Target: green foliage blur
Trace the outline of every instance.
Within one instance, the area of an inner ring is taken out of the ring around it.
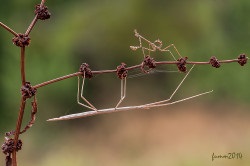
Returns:
[[[141,50],[131,51],[128,46],[140,44],[133,34],[134,29],[149,40],[153,41],[160,38],[165,46],[174,43],[183,57],[187,55],[190,61],[208,61],[212,55],[220,59],[232,59],[237,58],[239,54],[244,53],[249,54],[250,39],[250,0],[232,0],[125,0],[73,0],[69,1],[57,0],[48,0],[46,4],[52,14],[51,19],[38,22],[31,33],[31,44],[26,50],[26,78],[33,85],[58,77],[78,71],[80,65],[84,62],[88,63],[93,70],[114,69],[123,61],[129,66],[141,63],[143,56]],[[206,104],[219,103],[234,103],[248,105],[250,96],[248,88],[250,80],[249,73],[249,64],[243,67],[236,63],[222,65],[218,70],[207,65],[196,66],[181,88],[175,99],[182,98],[214,89],[213,93],[193,100]],[[46,119],[66,114],[80,112],[87,110],[76,103],[77,83],[77,77],[39,88],[37,94],[39,111],[37,123],[32,129],[36,139],[48,141],[48,138],[40,138],[38,131],[43,131],[46,136],[62,130],[69,125],[78,126],[82,121],[71,121],[63,123],[46,123]],[[0,62],[1,80],[0,84],[1,98],[0,103],[1,107],[0,116],[0,136],[3,137],[3,133],[14,129],[20,102],[20,49],[13,45],[11,40],[13,36],[4,29],[0,27]],[[123,105],[131,104],[136,105],[167,98],[178,84],[184,75],[180,73],[161,73],[128,80],[128,87],[127,98]],[[94,77],[86,82],[84,93],[91,102],[99,108],[113,107],[119,99],[120,93],[120,83],[115,74],[108,74]],[[0,21],[12,28],[17,32],[24,33],[34,16],[34,5],[40,1],[28,0],[23,1],[13,0],[5,1],[1,0],[0,11]],[[155,60],[172,60],[170,55],[166,53],[151,53]],[[103,118],[101,117],[87,119],[85,125],[96,123]],[[28,100],[24,122],[29,121],[30,102]],[[174,65],[166,70],[177,70]]]

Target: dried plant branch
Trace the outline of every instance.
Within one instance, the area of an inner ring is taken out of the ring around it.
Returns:
[[[78,76],[78,82],[77,103],[85,107],[91,109],[91,111],[63,116],[62,117],[49,119],[48,121],[52,121],[73,119],[100,114],[138,109],[148,109],[158,107],[166,106],[178,103],[197,97],[213,92],[211,91],[206,92],[182,99],[170,102],[170,101],[182,84],[190,72],[192,68],[187,72],[186,64],[199,65],[211,65],[212,67],[219,68],[224,63],[238,62],[242,67],[247,63],[248,57],[244,54],[240,54],[237,59],[225,60],[218,60],[216,57],[212,56],[209,61],[200,62],[192,61],[187,61],[188,57],[182,57],[180,53],[173,43],[163,48],[163,42],[159,39],[152,42],[141,35],[135,30],[135,37],[137,37],[139,41],[139,46],[129,46],[133,50],[141,49],[144,58],[141,63],[127,68],[125,63],[121,63],[116,69],[108,70],[101,70],[93,71],[90,69],[88,64],[84,63],[81,65],[79,71],[71,74],[66,75],[32,86],[31,83],[26,81],[25,62],[25,49],[30,43],[30,39],[29,35],[35,26],[38,20],[44,20],[49,19],[51,15],[48,9],[45,5],[46,0],[41,0],[41,3],[35,6],[35,15],[29,26],[24,34],[16,32],[6,25],[0,22],[0,26],[9,32],[14,36],[12,40],[13,43],[20,48],[20,69],[22,86],[21,87],[21,100],[16,125],[15,131],[7,132],[6,135],[4,144],[2,146],[2,150],[6,157],[6,165],[17,166],[17,157],[16,152],[22,148],[22,142],[19,138],[20,134],[25,133],[28,129],[32,127],[36,119],[37,107],[36,95],[37,89],[53,83]],[[125,98],[126,96],[126,90],[128,71],[140,68],[143,74],[147,74],[160,65],[176,65],[179,71],[187,74],[184,77],[177,87],[168,99],[163,100],[141,105],[135,106],[119,107]],[[112,108],[104,109],[96,109],[83,95],[85,79],[91,78],[95,75],[100,74],[106,74],[108,73],[116,73],[118,78],[121,79],[121,94],[120,99],[116,105]],[[31,115],[30,120],[23,130],[21,130],[24,112],[27,100],[32,98],[33,96]],[[157,61],[149,55],[150,53],[155,51],[168,52],[174,60],[171,61]],[[173,48],[179,58],[176,58],[169,48]],[[148,46],[146,47],[142,45],[145,41]],[[82,77],[82,84],[80,87],[80,77]],[[80,103],[81,98],[86,104]],[[14,135],[14,139],[10,137]]]
[[[33,87],[37,89],[53,83],[67,79],[74,77],[83,75],[83,72],[79,71],[71,74],[66,75],[44,82],[38,84],[33,86]],[[92,71],[93,76],[94,75],[110,73],[115,73],[118,71],[115,69],[111,69],[113,70],[102,70]],[[176,65],[180,63],[177,61],[155,61],[155,64],[160,65]],[[187,64],[195,65],[193,64],[200,65],[204,65],[211,64],[210,61],[199,62],[193,61],[186,61],[186,65]],[[127,71],[142,68],[143,66],[142,62],[141,64],[136,65],[124,68],[127,70]],[[223,60],[217,61],[221,64],[225,63],[229,63],[238,62],[239,64],[239,59],[232,59],[230,60]],[[248,59],[248,57],[244,57],[247,59]]]
[[[19,112],[18,118],[16,126],[15,134],[14,139],[14,146],[18,146],[17,145],[19,138],[20,131],[22,123],[24,112],[25,107],[26,103],[26,100],[24,96],[23,98],[22,96],[21,101]],[[16,166],[17,165],[16,154],[16,149],[14,149],[12,153],[12,158],[13,166]]]
[[[25,34],[26,35],[28,36],[32,30],[36,23],[38,19],[37,18],[38,13],[37,15],[36,13],[36,15],[32,21],[30,25],[26,31]]]
[[[21,72],[21,76],[22,84],[23,86],[26,82],[25,73],[25,47],[21,47],[21,60],[20,64],[21,70],[20,69]]]
[[[16,37],[19,35],[13,30],[6,25],[1,22],[0,21],[0,25],[5,29],[15,36]]]
[[[18,147],[18,143],[20,142],[19,137],[20,134],[23,133],[29,129],[33,124],[35,120],[35,115],[37,108],[35,98],[34,96],[34,101],[32,105],[33,109],[31,120],[27,126],[25,127],[23,131],[20,131],[22,123],[26,101],[27,99],[32,97],[35,95],[36,89],[32,87],[31,86],[29,82],[26,82],[25,73],[25,47],[29,45],[30,43],[30,39],[29,35],[36,23],[38,19],[43,20],[50,18],[50,14],[45,5],[44,7],[45,0],[42,0],[40,4],[36,5],[35,16],[30,25],[27,29],[26,33],[22,34],[18,34],[13,30],[1,22],[0,23],[1,26],[8,31],[14,35],[14,38],[12,39],[13,43],[21,49],[20,64],[21,77],[22,85],[21,91],[22,91],[21,103],[20,105],[18,119],[17,117],[16,130],[11,133],[15,135],[14,136],[13,143],[6,143],[6,149],[12,149],[5,153],[6,155],[6,165],[10,165],[12,163],[13,166],[17,166],[16,153],[19,149],[14,147]],[[10,148],[8,146],[14,146]],[[10,140],[5,140],[8,141]]]

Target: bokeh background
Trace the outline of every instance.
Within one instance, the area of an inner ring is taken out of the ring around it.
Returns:
[[[28,132],[21,136],[24,143],[22,151],[18,153],[19,165],[34,166],[70,165],[81,166],[142,166],[160,166],[177,165],[187,166],[210,165],[245,166],[250,163],[250,142],[249,81],[249,65],[242,67],[236,63],[222,65],[218,70],[207,65],[195,67],[175,96],[174,101],[183,98],[214,89],[213,93],[168,107],[154,109],[146,111],[133,111],[94,116],[82,119],[58,122],[46,122],[46,119],[87,110],[76,103],[77,84],[77,78],[73,78],[40,88],[37,94],[39,110],[36,123]],[[250,36],[250,0],[186,0],[75,0],[67,1],[61,0],[55,0],[45,2],[52,14],[51,20],[39,21],[31,34],[31,45],[27,48],[26,57],[26,78],[34,85],[63,75],[72,73],[77,71],[81,63],[87,62],[93,70],[114,69],[123,61],[129,66],[138,64],[143,60],[143,55],[139,50],[135,52],[128,48],[132,45],[137,45],[138,41],[134,36],[133,30],[137,29],[140,34],[153,41],[159,38],[163,41],[165,47],[173,42],[183,56],[188,56],[190,60],[199,61],[208,61],[211,56],[215,56],[219,59],[232,59],[243,53],[249,54]],[[19,68],[20,50],[12,44],[11,40],[13,36],[1,27],[0,34],[0,70],[1,74],[0,89],[1,93],[0,136],[4,142],[4,133],[14,129],[18,113],[20,98],[20,73]],[[127,97],[122,105],[136,105],[168,98],[184,75],[180,73],[166,72],[128,79]],[[106,108],[113,107],[119,99],[120,93],[120,83],[115,74],[107,74],[94,77],[86,82],[85,95],[97,108]],[[17,32],[25,32],[33,17],[34,5],[40,3],[32,0],[21,1],[17,0],[1,1],[0,10],[0,21],[7,24]],[[233,152],[243,154],[243,159],[216,159],[212,162],[212,154],[219,155],[225,155]],[[156,60],[172,60],[169,54],[160,52],[151,54]],[[24,123],[29,121],[30,106],[27,105]],[[168,66],[163,70],[170,71],[176,71],[176,66]],[[4,155],[0,156],[0,163],[4,165]],[[135,74],[140,71],[135,71],[129,74]]]

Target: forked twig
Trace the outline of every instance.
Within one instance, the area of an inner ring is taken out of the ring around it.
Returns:
[[[41,3],[35,6],[35,16],[28,27],[25,33],[17,33],[9,27],[1,22],[0,25],[2,27],[13,35],[12,42],[21,49],[20,54],[20,63],[21,81],[22,85],[21,90],[22,96],[15,130],[8,133],[5,141],[1,148],[6,156],[6,165],[10,165],[17,166],[17,159],[16,152],[22,148],[22,142],[18,136],[28,130],[35,122],[37,110],[36,91],[37,89],[47,85],[73,77],[78,77],[78,82],[77,103],[91,110],[86,112],[68,115],[57,118],[50,119],[47,121],[52,121],[73,119],[100,114],[139,109],[147,109],[171,105],[191,99],[206,94],[213,92],[211,91],[202,93],[182,99],[170,102],[172,98],[175,94],[191,71],[193,67],[187,72],[186,64],[193,64],[204,65],[209,64],[213,67],[218,68],[224,63],[238,62],[242,67],[247,63],[248,57],[244,54],[240,54],[237,59],[223,60],[217,60],[217,57],[212,56],[209,61],[202,62],[188,61],[186,56],[183,58],[173,43],[165,47],[162,47],[163,45],[162,41],[158,39],[152,42],[142,36],[135,30],[135,35],[139,41],[139,46],[129,46],[133,50],[141,49],[144,58],[141,64],[128,67],[123,63],[115,69],[111,70],[107,70],[91,71],[87,63],[83,63],[78,72],[62,76],[33,86],[28,82],[26,80],[25,73],[25,48],[29,45],[31,40],[29,36],[31,32],[38,20],[45,20],[50,18],[50,13],[44,4],[46,0],[41,0]],[[126,96],[127,74],[129,70],[140,69],[143,74],[148,74],[158,65],[176,65],[181,73],[182,72],[187,73],[174,91],[168,99],[154,102],[142,105],[122,107],[120,106]],[[86,78],[90,78],[96,74],[105,74],[108,73],[116,73],[121,80],[121,95],[119,100],[115,107],[106,109],[98,109],[87,100],[83,95],[84,85]],[[23,117],[26,104],[26,101],[34,96],[32,104],[31,118],[27,126],[21,131],[21,127],[23,122]],[[156,51],[167,52],[173,57],[173,61],[155,61],[149,54]],[[175,58],[174,54],[170,50],[172,47],[177,54],[179,58]],[[80,76],[82,76],[82,84],[80,89]],[[148,47],[143,46],[143,42],[147,43]],[[80,97],[85,103],[86,104],[80,102]],[[14,135],[14,139],[9,137]]]

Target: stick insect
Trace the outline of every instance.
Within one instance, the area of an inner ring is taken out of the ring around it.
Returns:
[[[182,99],[174,101],[171,101],[173,97],[179,89],[194,67],[196,65],[193,65],[185,75],[178,85],[169,97],[169,98],[162,100],[145,104],[141,105],[131,106],[120,107],[121,103],[123,102],[126,97],[127,77],[126,67],[123,62],[121,65],[116,68],[122,69],[122,74],[117,76],[121,79],[121,89],[120,94],[121,92],[120,98],[116,105],[114,107],[105,109],[98,109],[93,105],[85,98],[83,94],[84,90],[84,86],[86,75],[84,71],[82,77],[82,84],[80,89],[80,76],[78,76],[78,82],[77,103],[80,105],[89,109],[90,109],[90,111],[79,113],[67,115],[56,118],[49,119],[48,121],[52,121],[65,120],[81,118],[94,115],[108,113],[124,111],[130,110],[141,109],[150,109],[150,108],[166,106],[178,103],[197,97],[207,94],[212,92],[212,90]],[[163,52],[169,52],[172,57],[175,61],[177,60],[173,54],[168,48],[173,47],[175,51],[178,55],[181,59],[182,57],[181,55],[173,43],[164,48],[162,48],[162,41],[158,39],[154,42],[152,42],[142,36],[135,30],[135,36],[138,38],[139,42],[139,46],[131,46],[129,47],[133,50],[141,49],[143,54],[144,58],[147,56],[145,51],[148,51],[149,56],[151,51],[152,52],[158,51]],[[143,70],[143,72],[147,74],[148,73],[153,69],[151,68],[147,69],[149,70]],[[142,44],[143,41],[147,43],[148,43],[149,47],[144,47]],[[80,102],[80,97],[85,103],[87,104],[84,104]]]

